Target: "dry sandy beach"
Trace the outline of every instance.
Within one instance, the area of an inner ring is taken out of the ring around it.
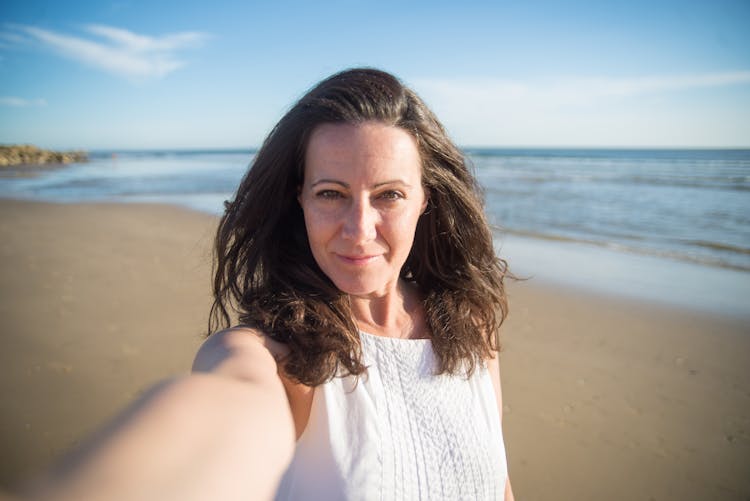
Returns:
[[[519,500],[750,499],[750,313],[744,319],[703,314],[531,282],[510,284],[511,315],[503,333],[505,349],[501,360],[505,407],[504,430],[514,491]],[[6,490],[53,460],[157,380],[188,371],[205,326],[209,303],[210,249],[216,218],[166,206],[99,204],[61,205],[0,200],[0,313],[3,319],[0,390],[0,486]]]

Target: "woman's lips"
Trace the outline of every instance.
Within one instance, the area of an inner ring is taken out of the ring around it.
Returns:
[[[368,264],[374,260],[379,256],[375,255],[348,255],[336,254],[338,258],[347,264],[358,266],[360,266]]]

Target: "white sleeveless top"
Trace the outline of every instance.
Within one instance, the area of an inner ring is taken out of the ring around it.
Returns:
[[[486,368],[478,368],[472,377],[433,374],[437,362],[429,339],[394,339],[362,333],[362,360],[368,369],[355,385],[353,376],[340,377],[315,388],[309,421],[297,444],[293,459],[282,480],[276,495],[276,500],[473,500],[503,499],[507,474],[505,450],[496,399],[490,375]]]
[[[353,376],[340,377],[315,388],[310,417],[305,430],[297,442],[295,453],[277,491],[276,500],[294,500],[503,500],[507,473],[505,451],[496,399],[490,375],[486,368],[478,368],[469,380],[465,376],[433,375],[436,362],[430,339],[395,339],[361,333],[363,360],[368,369],[355,386]]]

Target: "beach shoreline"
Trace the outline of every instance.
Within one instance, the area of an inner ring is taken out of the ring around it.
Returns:
[[[577,290],[589,294],[610,296],[613,300],[624,299],[659,304],[665,307],[691,310],[722,316],[729,316],[750,321],[750,272],[736,269],[681,260],[669,257],[630,252],[577,242],[544,240],[511,234],[500,234],[494,239],[498,253],[509,261],[512,270],[517,276],[530,279],[539,284]]]
[[[573,287],[568,281],[541,276],[508,284],[511,312],[502,334],[504,349],[501,360],[505,409],[504,426],[511,476],[518,499],[746,499],[750,494],[750,479],[745,475],[750,458],[750,321],[746,315],[692,308],[682,303],[660,303],[649,297]],[[0,384],[2,461],[0,487],[8,489],[59,456],[159,379],[187,372],[205,330],[210,299],[211,242],[218,217],[173,206],[106,203],[59,204],[0,199],[3,264],[0,270],[0,304],[6,323],[1,361],[5,376]],[[525,248],[506,242],[510,258],[524,274],[530,265],[520,263]]]

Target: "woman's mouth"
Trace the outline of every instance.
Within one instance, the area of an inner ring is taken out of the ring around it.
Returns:
[[[345,263],[356,266],[360,266],[367,265],[378,257],[377,255],[349,255],[335,254],[339,259]]]

